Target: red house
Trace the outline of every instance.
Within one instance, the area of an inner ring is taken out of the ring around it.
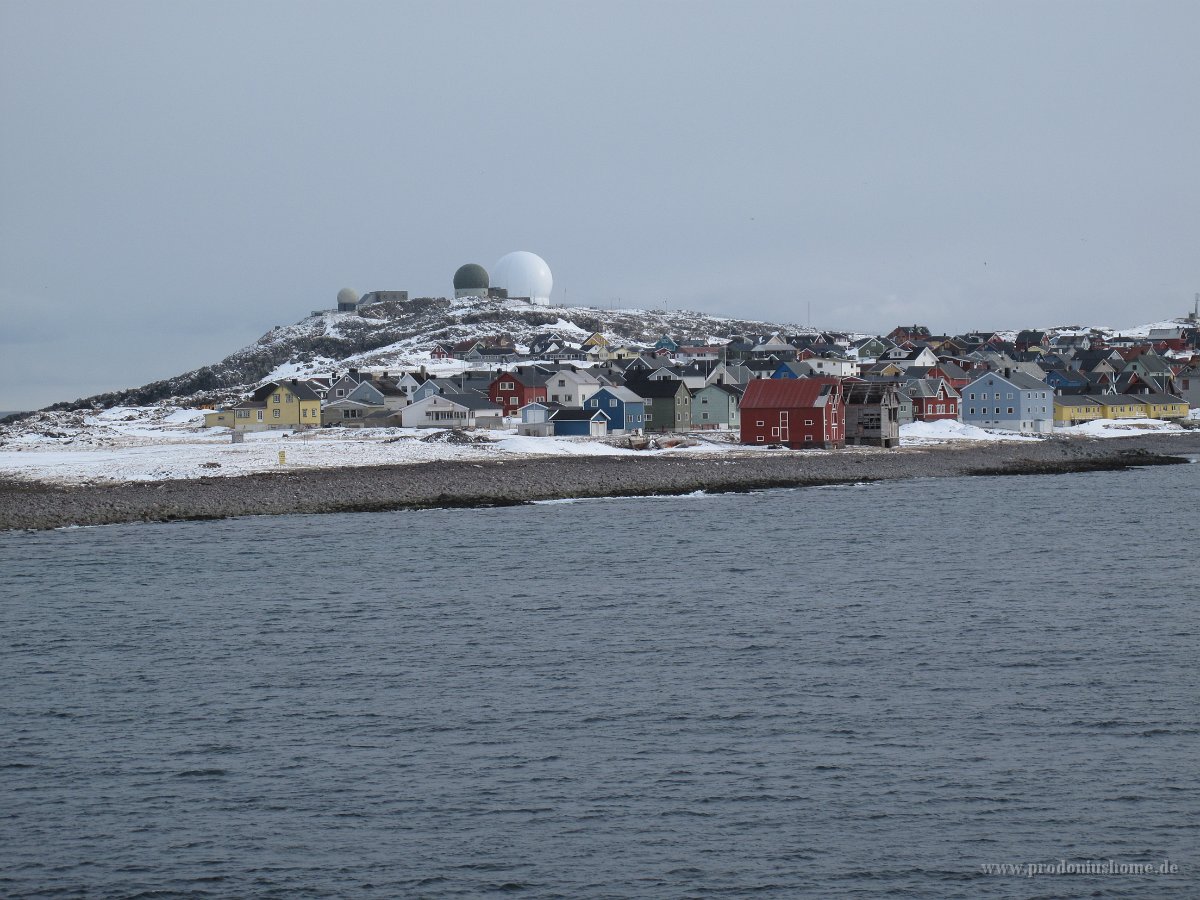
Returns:
[[[512,415],[523,406],[536,401],[544,402],[547,398],[547,373],[536,374],[528,372],[500,372],[489,385],[487,391],[488,396],[493,402],[502,406],[504,415]]]
[[[944,419],[958,419],[960,414],[960,405],[961,395],[941,377],[910,381],[904,388],[905,393],[911,398],[913,406],[913,419],[919,421],[934,421]]]
[[[840,380],[828,378],[802,378],[798,379],[762,379],[749,382],[740,407],[741,429],[741,443],[751,445],[783,444],[793,449],[845,447],[845,407]]]

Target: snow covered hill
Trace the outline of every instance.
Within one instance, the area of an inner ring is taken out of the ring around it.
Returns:
[[[549,329],[582,340],[597,330],[617,342],[634,341],[652,343],[664,334],[721,338],[740,333],[809,332],[813,329],[793,324],[778,324],[681,311],[540,307],[521,301],[474,298],[459,299],[419,298],[371,305],[356,313],[321,312],[307,317],[290,326],[273,329],[252,344],[213,364],[137,388],[94,396],[49,407],[56,410],[142,406],[168,400],[184,406],[232,399],[267,378],[326,372],[334,368],[415,365],[429,360],[429,350],[437,344],[506,333],[520,346]]]

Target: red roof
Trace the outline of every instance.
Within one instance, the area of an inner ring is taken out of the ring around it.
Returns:
[[[836,379],[822,378],[803,378],[799,379],[761,379],[749,381],[741,405],[742,409],[759,407],[780,408],[815,407],[823,403],[823,397],[835,389],[838,383]]]

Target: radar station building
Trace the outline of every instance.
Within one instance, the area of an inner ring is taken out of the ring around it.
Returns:
[[[487,297],[490,283],[488,272],[480,264],[470,263],[458,268],[453,277],[454,298],[473,297]]]

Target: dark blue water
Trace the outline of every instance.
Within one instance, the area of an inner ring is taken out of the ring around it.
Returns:
[[[0,536],[0,894],[8,896],[449,896],[511,891],[531,896],[1182,897],[1200,895],[1200,714],[1197,465],[1127,472],[1031,478],[935,480],[725,496],[99,528]],[[988,876],[981,867],[1066,859],[1177,864],[1176,875]]]

